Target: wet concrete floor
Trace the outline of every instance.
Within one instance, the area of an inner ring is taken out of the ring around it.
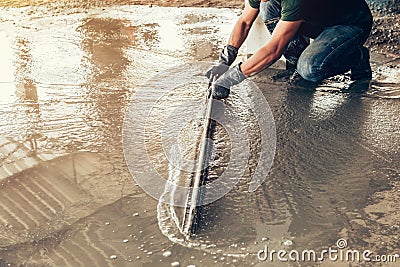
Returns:
[[[399,58],[376,54],[372,55],[374,76],[370,84],[351,84],[346,74],[327,81],[314,92],[289,88],[285,82],[270,79],[279,69],[267,70],[253,79],[266,97],[275,119],[277,142],[275,160],[267,180],[255,193],[248,193],[248,175],[226,196],[204,208],[201,228],[194,242],[177,240],[176,226],[168,221],[162,207],[135,184],[125,163],[122,144],[122,130],[125,111],[135,96],[136,90],[150,78],[167,69],[184,63],[215,60],[239,14],[238,10],[206,8],[166,8],[138,6],[118,6],[88,9],[38,6],[2,9],[0,19],[0,96],[0,179],[0,261],[11,265],[44,266],[168,266],[177,261],[182,266],[235,266],[266,265],[257,259],[256,253],[268,243],[272,248],[321,249],[333,245],[338,238],[345,238],[352,248],[371,248],[377,253],[393,253],[399,250],[400,216],[396,208],[399,200],[400,87]],[[211,175],[219,175],[224,169],[229,141],[223,129],[216,130],[219,159],[212,167]],[[226,102],[246,120],[252,142],[251,149],[255,150],[259,133],[250,131],[256,124],[237,98],[233,97]],[[157,140],[149,140],[151,158],[160,165],[160,172],[169,175]],[[201,96],[201,88],[183,87],[179,89],[186,95]],[[179,69],[186,76],[198,76],[198,68]],[[159,130],[159,117],[155,116],[149,123],[151,129]],[[178,97],[162,100],[172,106],[180,101]],[[152,92],[162,94],[161,88]]]

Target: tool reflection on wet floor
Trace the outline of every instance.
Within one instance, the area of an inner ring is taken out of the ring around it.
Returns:
[[[199,151],[197,163],[195,167],[195,172],[191,180],[189,192],[187,197],[182,226],[182,232],[189,238],[193,236],[198,228],[199,227],[202,204],[204,197],[204,192],[208,174],[208,164],[212,151],[211,144],[211,140],[215,127],[216,121],[212,120],[213,104],[213,92],[215,89],[215,83],[216,77],[214,76],[208,88],[209,92],[207,94],[206,105],[204,113],[203,122],[204,126],[199,145]]]

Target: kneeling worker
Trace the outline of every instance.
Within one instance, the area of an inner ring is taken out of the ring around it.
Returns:
[[[316,84],[327,78],[350,71],[352,80],[371,79],[372,75],[369,60],[369,50],[363,46],[370,33],[372,25],[372,17],[371,12],[365,0],[248,0],[242,14],[235,25],[228,42],[221,53],[219,63],[208,70],[206,76],[211,79],[217,78],[214,98],[221,99],[228,97],[231,87],[239,83],[248,77],[259,72],[271,65],[283,55],[286,59],[286,68],[293,71],[291,82],[302,81]],[[235,60],[239,49],[245,40],[252,25],[259,13],[272,35],[269,41],[247,60],[229,69],[229,67]],[[315,39],[310,45],[309,38]]]

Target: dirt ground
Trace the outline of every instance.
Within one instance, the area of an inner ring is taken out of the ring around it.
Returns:
[[[184,7],[217,7],[238,8],[242,8],[244,5],[244,1],[237,0],[233,1],[202,0],[190,0],[186,1],[178,0],[162,0],[158,1],[150,0],[93,0],[84,2],[76,1],[62,1],[68,6],[79,7],[83,7],[104,6],[117,4],[122,5],[148,5],[161,6]],[[0,1],[0,6],[6,6],[19,7],[36,5],[49,4],[57,2],[53,0],[33,0],[23,1],[5,0]]]
[[[367,42],[367,44],[372,51],[385,54],[389,53],[397,57],[400,55],[400,14],[390,14],[392,15],[380,16],[375,16],[374,21],[373,28],[370,36]]]

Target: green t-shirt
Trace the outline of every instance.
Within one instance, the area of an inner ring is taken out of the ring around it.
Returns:
[[[324,26],[358,24],[363,24],[372,21],[372,16],[368,6],[365,0],[277,0],[281,5],[281,20],[286,21],[292,21],[303,20],[307,22]],[[260,5],[260,0],[249,0],[250,6],[258,9]]]

